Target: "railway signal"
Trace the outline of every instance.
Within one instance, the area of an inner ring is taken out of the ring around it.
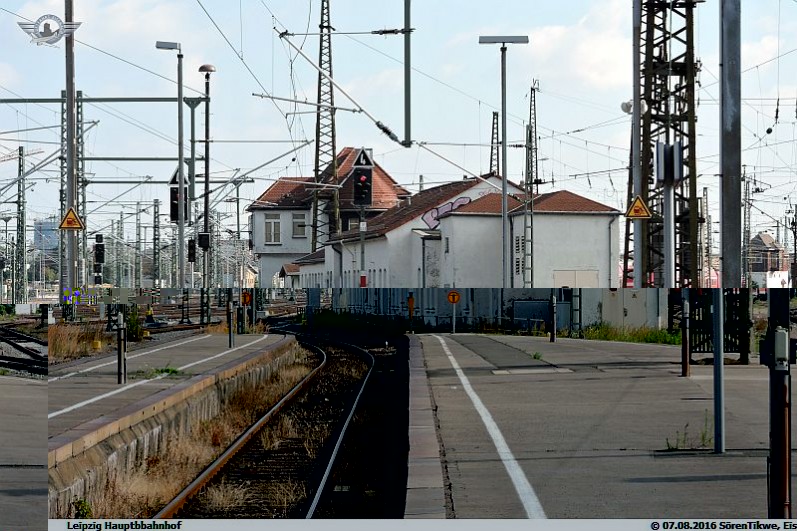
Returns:
[[[352,173],[352,177],[354,180],[354,197],[353,202],[355,205],[368,206],[372,204],[372,168],[355,168]]]
[[[196,261],[196,241],[193,239],[189,239],[188,242],[188,262],[193,263],[197,262]]]

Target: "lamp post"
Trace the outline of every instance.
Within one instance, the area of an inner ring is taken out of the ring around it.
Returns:
[[[502,178],[501,197],[502,243],[502,288],[508,288],[508,262],[507,258],[508,248],[507,195],[507,182],[508,174],[506,137],[507,139],[506,98],[506,44],[529,44],[528,36],[479,36],[479,44],[501,44],[501,72],[502,128],[501,137],[503,174]]]
[[[204,64],[199,69],[199,73],[205,73],[205,137],[204,141],[205,153],[204,208],[204,230],[207,240],[207,245],[204,249],[203,258],[203,296],[202,294],[203,306],[202,312],[204,322],[210,324],[210,297],[208,291],[209,287],[210,255],[211,249],[209,231],[209,203],[210,185],[209,181],[210,149],[210,135],[209,119],[210,113],[209,109],[210,101],[210,74],[217,70],[212,64]]]
[[[183,140],[183,93],[182,64],[183,56],[180,43],[172,42],[156,41],[156,48],[163,50],[177,50],[178,70],[178,179],[178,283],[181,290],[185,289],[186,285],[185,276],[185,211],[186,195],[184,169]]]

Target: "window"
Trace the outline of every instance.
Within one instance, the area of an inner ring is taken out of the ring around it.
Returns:
[[[280,214],[265,214],[265,227],[264,242],[267,244],[276,244],[280,243]]]
[[[306,218],[304,213],[292,213],[292,238],[306,238]]]

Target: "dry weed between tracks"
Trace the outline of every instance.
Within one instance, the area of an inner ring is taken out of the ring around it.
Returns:
[[[140,468],[123,480],[113,478],[108,481],[105,498],[92,509],[94,518],[143,518],[152,516],[191,481],[237,437],[310,371],[309,352],[305,351],[304,356],[298,356],[296,364],[285,367],[273,376],[268,383],[258,386],[248,386],[233,394],[223,406],[223,411],[214,419],[203,423],[194,429],[190,435],[169,439],[166,450],[159,454],[168,458],[152,457]],[[222,484],[205,495],[219,503],[232,499],[245,503],[246,496],[245,489]]]
[[[266,334],[269,330],[269,326],[262,322],[258,322],[245,328],[245,333],[250,334]],[[218,323],[209,325],[206,329],[207,334],[228,334],[228,328],[226,322],[223,321]]]
[[[68,361],[89,355],[92,351],[92,342],[96,340],[104,341],[104,325],[99,323],[80,325],[55,324],[48,327],[48,355],[50,364]]]

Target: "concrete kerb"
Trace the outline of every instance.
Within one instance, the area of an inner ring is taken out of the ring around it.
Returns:
[[[407,492],[404,518],[445,518],[446,514],[443,476],[433,410],[421,343],[417,336],[409,335],[409,362],[409,392],[409,447]]]
[[[107,415],[88,422],[50,440],[48,453],[50,518],[64,517],[73,498],[92,500],[99,495],[106,482],[114,477],[123,478],[141,461],[164,451],[168,436],[188,433],[191,422],[217,415],[220,398],[233,391],[229,387],[239,382],[265,378],[283,364],[292,362],[298,344],[293,337],[287,337],[260,350],[221,366],[203,375],[199,375]]]

